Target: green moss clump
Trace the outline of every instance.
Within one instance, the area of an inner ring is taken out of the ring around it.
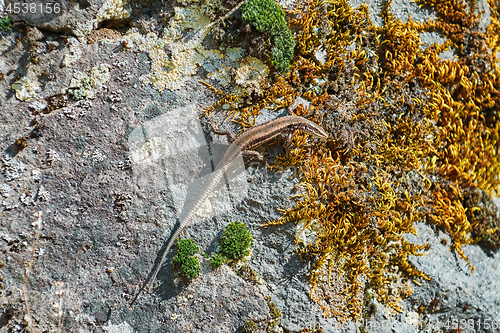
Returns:
[[[178,242],[178,250],[174,258],[174,263],[182,265],[188,257],[192,256],[198,252],[199,250],[198,246],[196,245],[192,239],[184,239]]]
[[[292,34],[285,21],[285,14],[282,8],[273,0],[249,0],[242,8],[242,17],[256,28],[260,32],[266,32],[271,36],[273,45],[272,52],[272,57],[273,63],[280,72],[285,73],[289,70],[291,61],[293,57],[295,44]]]
[[[0,20],[0,30],[3,31],[11,31],[13,27],[13,21],[11,17],[10,16],[6,16],[6,17]]]
[[[197,258],[193,256],[186,258],[184,264],[182,264],[181,268],[182,274],[186,276],[187,278],[192,279],[200,275],[201,268],[199,262]]]
[[[200,275],[201,268],[198,259],[194,256],[199,250],[198,246],[194,242],[192,239],[184,239],[178,242],[178,250],[173,260],[172,264],[175,268],[180,266],[182,274],[188,278],[192,279]]]
[[[223,256],[219,254],[216,254],[211,257],[210,258],[210,263],[213,268],[218,268],[223,265],[225,260]]]
[[[239,259],[249,254],[249,250],[248,249],[251,243],[252,239],[251,233],[247,230],[246,226],[242,223],[237,221],[232,223],[227,226],[221,238],[221,251],[223,255],[229,259]]]
[[[255,322],[251,320],[247,320],[242,327],[241,331],[244,333],[253,333],[257,331],[257,326]]]

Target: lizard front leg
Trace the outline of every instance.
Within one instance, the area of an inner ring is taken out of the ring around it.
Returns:
[[[217,125],[216,126],[214,122],[211,118],[210,120],[206,121],[199,120],[202,122],[206,124],[210,125],[211,128],[213,133],[218,135],[222,135],[226,136],[229,143],[232,143],[235,139],[233,133],[228,130],[223,130],[219,129]]]

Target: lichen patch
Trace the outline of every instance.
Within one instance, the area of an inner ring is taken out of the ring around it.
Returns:
[[[111,78],[110,72],[111,66],[107,64],[101,64],[91,69],[92,70],[88,73],[77,72],[74,74],[69,86],[68,93],[73,96],[75,100],[81,100],[87,98],[94,98],[96,93],[101,89],[105,82],[106,82]]]
[[[30,99],[36,96],[41,90],[40,84],[37,78],[28,76],[20,79],[16,81],[12,84],[12,88],[16,93],[16,97],[20,100],[25,101]]]

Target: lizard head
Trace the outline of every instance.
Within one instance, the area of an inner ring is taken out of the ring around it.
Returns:
[[[297,129],[301,131],[309,134],[315,137],[317,137],[321,139],[327,139],[328,137],[328,133],[319,125],[311,121],[307,120],[304,122],[300,123],[297,127]]]

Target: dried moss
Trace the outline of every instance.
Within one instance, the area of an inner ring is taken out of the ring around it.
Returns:
[[[271,319],[268,324],[267,327],[266,332],[275,332],[280,330],[280,326],[281,318],[282,314],[281,309],[279,309],[269,296],[264,296],[267,302],[270,312]]]
[[[252,99],[250,107],[243,96],[219,93],[222,101],[205,113],[224,112],[244,128],[252,126],[261,109],[287,107],[299,96],[310,102],[310,107],[296,107],[295,113],[317,121],[331,134],[330,140],[310,147],[307,136],[296,132],[291,138],[292,147],[276,158],[273,168],[300,165],[302,178],[294,207],[283,212],[282,218],[271,223],[297,222],[297,252],[314,261],[311,277],[311,296],[328,316],[360,318],[365,291],[396,311],[401,311],[398,301],[412,293],[412,281],[418,282],[429,278],[410,263],[409,256],[425,254],[426,244],[418,246],[405,240],[402,235],[415,232],[414,222],[427,221],[451,235],[451,248],[470,264],[462,249],[468,244],[489,240],[495,243],[499,232],[490,212],[485,199],[476,200],[471,189],[477,189],[488,198],[500,186],[500,118],[500,63],[496,53],[500,50],[499,3],[490,2],[491,23],[485,34],[477,31],[480,15],[474,14],[475,6],[468,7],[464,1],[418,1],[437,13],[437,19],[425,23],[403,22],[394,18],[390,11],[390,2],[384,0],[382,13],[384,25],[378,29],[370,22],[366,5],[352,9],[345,0],[310,1],[296,8],[289,21],[296,41],[296,55],[292,63],[293,70],[285,77],[275,77],[272,82],[262,82],[263,95]],[[429,31],[437,31],[448,39],[443,45],[434,44],[421,49],[420,34]],[[459,57],[445,61],[439,55],[450,48]],[[220,111],[223,102],[235,107]]]

